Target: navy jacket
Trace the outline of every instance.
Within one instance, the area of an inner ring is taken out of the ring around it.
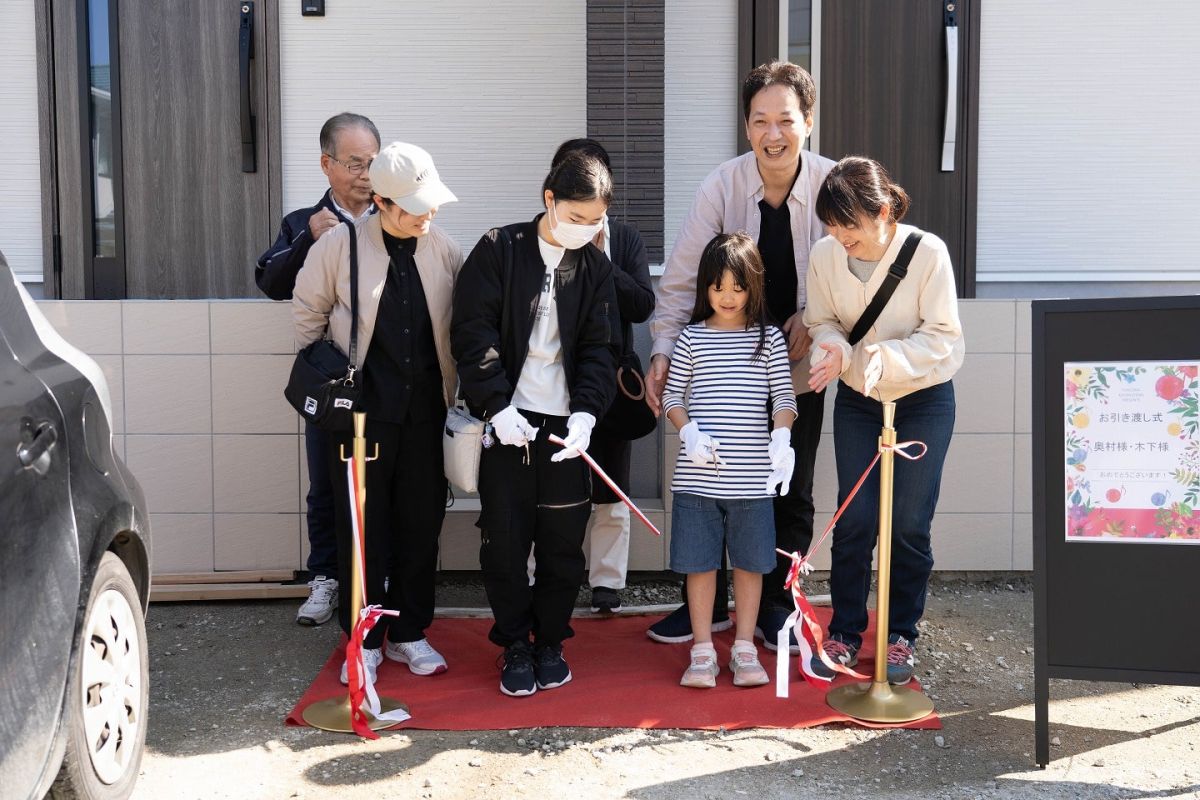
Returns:
[[[648,255],[637,227],[609,217],[610,240],[609,249],[614,267],[613,278],[619,315],[620,338],[615,341],[619,353],[626,354],[633,351],[633,323],[644,323],[654,311],[655,299],[649,269]]]
[[[315,241],[309,228],[309,218],[323,208],[329,209],[344,222],[349,222],[338,211],[331,198],[331,191],[327,190],[318,203],[312,207],[295,210],[284,217],[277,238],[272,246],[258,258],[255,273],[255,280],[260,289],[272,300],[290,300],[298,273],[303,266],[308,253]]]

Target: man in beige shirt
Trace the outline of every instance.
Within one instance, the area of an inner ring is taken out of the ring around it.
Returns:
[[[755,241],[764,260],[767,303],[772,319],[787,334],[793,383],[799,415],[792,429],[792,444],[797,462],[788,494],[774,499],[777,546],[788,551],[806,551],[811,541],[813,520],[812,480],[823,415],[824,393],[809,390],[807,356],[811,341],[801,318],[806,302],[806,278],[810,247],[826,233],[815,213],[815,198],[833,162],[803,149],[804,141],[812,130],[816,90],[810,75],[796,64],[774,61],[751,70],[743,85],[742,96],[746,133],[753,151],[724,162],[704,180],[677,237],[658,287],[656,311],[651,327],[653,342],[651,367],[647,376],[647,399],[653,409],[660,414],[662,392],[676,338],[689,321],[696,296],[696,275],[701,253],[714,235],[745,230]],[[764,578],[758,630],[768,648],[775,649],[775,636],[792,607],[783,585],[790,562],[780,559],[774,571]],[[686,605],[652,626],[647,635],[658,641],[673,643],[692,640]],[[722,569],[714,613],[714,631],[728,628],[727,590]]]

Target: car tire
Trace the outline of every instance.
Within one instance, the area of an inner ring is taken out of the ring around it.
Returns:
[[[134,583],[123,562],[112,552],[104,553],[94,578],[68,684],[63,719],[66,741],[64,761],[47,797],[56,799],[117,800],[130,796],[138,775],[146,733],[149,676],[147,642],[142,605]]]

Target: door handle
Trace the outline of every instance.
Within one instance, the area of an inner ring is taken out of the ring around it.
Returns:
[[[254,0],[243,0],[240,6],[239,45],[240,120],[242,160],[241,172],[252,173],[256,172],[256,119],[251,106],[251,88],[252,76],[250,63],[254,56]]]
[[[947,75],[941,165],[941,172],[954,172],[957,122],[958,86],[958,51],[957,0],[943,0],[943,20],[945,36]]]
[[[17,455],[22,468],[34,470],[38,475],[45,475],[49,467],[51,449],[55,446],[58,437],[55,427],[49,422],[41,422],[33,432],[28,442],[22,443],[17,450]]]

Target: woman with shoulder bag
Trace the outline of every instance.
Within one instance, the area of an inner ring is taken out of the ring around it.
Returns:
[[[399,617],[383,617],[365,638],[363,654],[368,680],[373,682],[384,657],[405,664],[416,675],[431,675],[447,670],[446,661],[430,644],[423,633],[433,620],[435,571],[447,488],[442,466],[441,434],[448,404],[453,402],[456,373],[450,346],[450,316],[453,287],[463,260],[460,247],[431,222],[440,205],[457,199],[440,180],[429,153],[414,145],[396,142],[383,149],[368,169],[378,212],[354,224],[357,243],[357,374],[361,392],[357,410],[367,413],[367,446],[379,445],[379,457],[366,470],[365,570],[367,603],[398,611]],[[352,312],[350,243],[352,231],[343,223],[315,242],[298,276],[293,296],[293,318],[300,344],[307,344],[327,335],[343,353],[349,353]],[[335,486],[339,579],[339,621],[344,632],[350,634],[351,519],[346,467],[338,451],[352,452],[350,432],[331,433],[329,458]],[[347,683],[347,666],[343,663],[340,680]]]
[[[909,205],[908,196],[875,160],[848,156],[833,167],[817,195],[816,211],[830,234],[813,246],[807,279],[808,303],[803,319],[814,340],[810,386],[816,391],[839,379],[834,412],[834,441],[839,487],[839,506],[877,453],[885,400],[896,404],[894,425],[898,441],[919,440],[929,448],[920,460],[896,459],[892,532],[891,591],[888,642],[887,671],[890,684],[908,683],[914,670],[913,648],[933,561],[930,534],[944,464],[956,416],[952,378],[963,362],[964,348],[952,266],[946,245],[937,237],[900,223]],[[853,667],[868,619],[866,607],[878,526],[879,471],[873,471],[834,528],[830,579],[833,615],[823,649],[831,661]],[[832,671],[816,655],[811,664],[815,673],[832,678]],[[892,290],[881,310],[872,301],[881,289]],[[872,304],[876,309],[876,319],[859,322]],[[898,283],[888,276],[894,270],[900,274]]]
[[[573,677],[562,653],[563,641],[573,635],[569,622],[584,570],[582,544],[591,504],[590,471],[578,454],[588,448],[593,427],[611,403],[615,362],[612,315],[617,314],[611,263],[591,242],[600,230],[612,195],[612,177],[600,159],[573,152],[549,172],[542,188],[545,211],[533,220],[487,231],[468,257],[456,285],[451,340],[462,392],[473,414],[492,423],[496,442],[482,452],[479,478],[481,545],[480,558],[485,588],[496,620],[488,637],[504,650],[500,690],[509,696],[523,696],[564,685]],[[536,547],[536,576],[531,587],[526,570],[531,547]],[[566,441],[562,447],[547,440],[552,433]]]

